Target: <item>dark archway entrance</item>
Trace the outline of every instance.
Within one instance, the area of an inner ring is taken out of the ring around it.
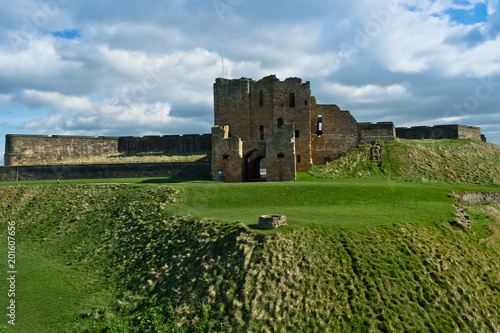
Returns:
[[[265,167],[264,163],[262,163],[265,158],[265,154],[264,154],[258,150],[252,150],[246,154],[244,160],[245,163],[244,168],[244,181],[249,182],[266,181]]]

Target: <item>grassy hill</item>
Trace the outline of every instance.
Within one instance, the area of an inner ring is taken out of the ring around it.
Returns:
[[[377,142],[381,149],[381,158],[379,164],[373,156],[372,150],[374,145],[364,145],[357,149],[352,150],[337,160],[323,166],[316,166],[311,172],[314,176],[338,179],[343,178],[382,178],[407,181],[413,181],[434,182],[439,181],[484,184],[500,184],[500,146],[495,144],[466,140],[404,140],[398,139],[394,141],[383,141]]]
[[[192,180],[171,184],[169,179],[145,180],[141,183],[119,184],[53,184],[0,186],[0,248],[7,249],[7,221],[16,221],[16,327],[8,326],[6,317],[0,323],[0,332],[397,332],[499,332],[500,325],[500,203],[463,205],[473,222],[470,231],[454,223],[455,200],[451,192],[498,190],[498,146],[473,141],[442,141],[381,142],[381,163],[371,157],[370,146],[364,146],[327,165],[299,175],[296,182],[227,184]],[[286,214],[289,226],[271,231],[256,230],[258,216],[264,214]],[[0,284],[0,303],[6,306],[8,285],[5,281]],[[0,270],[7,272],[6,249],[0,262]]]
[[[82,185],[0,187],[0,212],[5,219],[17,221],[18,280],[17,285],[17,326],[4,328],[8,332],[122,332],[317,331],[498,331],[500,314],[499,204],[468,207],[474,222],[470,232],[453,224],[453,201],[448,190],[462,191],[486,189],[465,185],[402,183],[383,180],[334,182],[303,177],[301,181],[286,183],[239,184],[191,183],[167,185],[145,184],[88,184]],[[259,214],[285,212],[291,225],[276,231],[265,232],[254,229]],[[6,283],[0,283],[1,303],[6,303]],[[1,233],[0,248],[6,248],[6,236]],[[1,270],[7,270],[3,260]]]

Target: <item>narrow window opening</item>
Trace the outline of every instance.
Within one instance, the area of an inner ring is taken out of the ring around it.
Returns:
[[[323,122],[322,115],[320,115],[317,117],[316,128],[316,134],[320,137],[323,133]]]
[[[290,107],[295,107],[295,93],[290,93],[289,104]]]
[[[301,155],[296,155],[296,161],[297,163],[301,163]]]
[[[308,101],[306,99],[304,102],[304,105],[308,105]]]
[[[301,131],[297,130],[295,132],[295,138],[299,138],[300,136],[300,132]]]
[[[282,129],[284,122],[282,118],[278,118],[278,119],[277,123],[278,129]]]
[[[264,126],[260,126],[259,129],[259,138],[260,140],[264,140]]]
[[[228,154],[224,154],[223,156],[223,160],[229,160],[229,155]]]
[[[281,152],[277,154],[277,158],[280,159],[284,159],[285,156],[284,153]]]
[[[259,105],[261,108],[264,104],[264,94],[263,90],[259,90]]]

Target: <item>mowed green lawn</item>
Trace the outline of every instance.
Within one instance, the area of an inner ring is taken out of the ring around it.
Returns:
[[[11,299],[15,299],[16,311],[15,326],[6,322],[11,319],[6,316],[7,310],[3,314],[5,318],[0,322],[0,332],[71,332],[74,328],[74,323],[80,314],[87,308],[107,305],[115,296],[106,288],[104,281],[90,271],[84,271],[65,264],[61,259],[47,253],[41,248],[36,248],[28,241],[24,241],[21,236],[16,243],[16,286],[15,297],[7,298],[9,286],[6,282],[0,284],[0,288],[2,304],[6,306]],[[0,237],[0,247],[7,250],[7,237]],[[7,278],[10,274],[6,274],[7,268],[3,261],[0,267]]]
[[[240,221],[252,227],[256,225],[260,215],[273,214],[286,215],[290,227],[301,224],[319,224],[331,226],[352,227],[401,223],[429,223],[446,220],[454,220],[455,211],[453,207],[455,201],[450,195],[450,191],[490,191],[499,189],[465,184],[406,182],[378,179],[356,179],[338,180],[315,178],[306,173],[297,173],[297,181],[287,182],[247,183],[220,183],[198,178],[155,178],[76,180],[65,180],[60,183],[66,185],[88,183],[153,183],[175,187],[181,191],[182,199],[168,209],[175,215],[190,215],[200,218],[206,218],[229,223]],[[57,186],[57,181],[4,182],[0,185],[40,185]]]
[[[450,195],[450,191],[485,190],[475,186],[438,183],[431,184],[427,183],[400,182],[384,180],[323,180],[311,177],[306,174],[299,174],[297,181],[276,183],[181,183],[172,185],[183,192],[182,200],[170,208],[174,214],[188,214],[201,218],[206,218],[229,222],[240,221],[250,226],[256,225],[260,215],[271,214],[279,214],[286,215],[290,226],[301,224],[318,224],[345,227],[353,227],[399,223],[429,223],[446,220],[453,221],[455,212],[453,206],[454,200]]]

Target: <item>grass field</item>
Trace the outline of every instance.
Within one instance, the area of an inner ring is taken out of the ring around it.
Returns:
[[[131,332],[284,331],[481,331],[493,331],[499,328],[500,308],[498,241],[499,205],[477,205],[469,209],[475,222],[471,233],[453,225],[453,203],[449,190],[491,190],[496,188],[461,184],[436,184],[410,183],[381,180],[354,180],[332,181],[299,174],[299,181],[286,183],[225,184],[190,179],[177,183],[163,184],[167,179],[135,180],[136,184],[87,184],[6,186],[0,187],[2,217],[18,222],[18,325],[15,330],[4,328],[8,332],[49,332],[60,331],[93,332]],[[288,227],[269,232],[254,230],[259,214],[284,213],[291,222]],[[6,285],[0,285],[1,302],[6,303]],[[1,233],[0,246],[5,248],[5,233]],[[3,261],[0,270],[6,271]]]
[[[227,222],[240,221],[248,225],[256,224],[260,215],[271,214],[282,214],[287,216],[290,225],[296,225],[313,223],[328,226],[354,227],[408,222],[427,223],[438,220],[452,220],[454,215],[453,200],[449,195],[450,190],[461,191],[468,189],[481,190],[477,186],[438,184],[408,183],[377,179],[361,181],[353,180],[329,181],[314,178],[305,173],[299,173],[297,182],[273,183],[243,183],[227,184],[215,183],[179,184],[174,186],[183,190],[183,200],[171,208],[173,214],[189,214],[199,217],[204,217]]]
[[[382,164],[378,167],[370,158],[370,146],[364,146],[325,166],[318,166],[308,173],[299,173],[295,182],[223,184],[200,178],[180,178],[89,180],[17,182],[0,184],[0,248],[7,249],[7,221],[16,221],[16,327],[9,326],[5,314],[0,322],[1,332],[499,332],[500,325],[500,203],[462,204],[472,220],[472,229],[464,229],[454,222],[454,200],[450,191],[498,191],[499,150],[497,146],[467,141],[425,141],[382,143]],[[256,230],[258,217],[264,214],[285,214],[290,225],[273,231]],[[6,279],[0,285],[0,306],[8,304]],[[8,271],[5,249],[0,271]]]

